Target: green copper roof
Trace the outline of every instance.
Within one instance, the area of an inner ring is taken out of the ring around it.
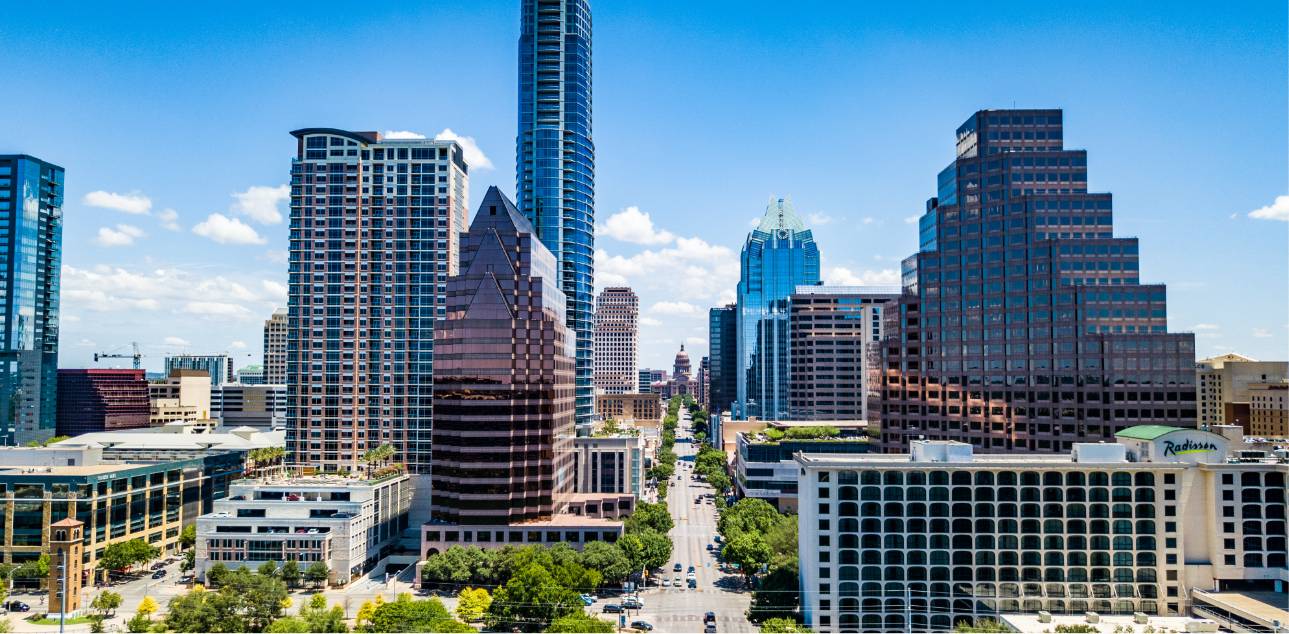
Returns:
[[[1116,433],[1116,436],[1144,440],[1153,440],[1163,435],[1173,432],[1183,430],[1184,428],[1160,425],[1140,425],[1125,428]]]

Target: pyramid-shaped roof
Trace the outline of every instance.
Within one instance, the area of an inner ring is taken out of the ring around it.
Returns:
[[[519,212],[511,200],[507,197],[494,185],[489,187],[471,223],[469,231],[473,232],[489,228],[496,228],[499,232],[512,233],[525,233],[536,235],[534,228],[525,216]]]
[[[788,199],[784,198],[771,199],[757,228],[758,231],[772,233],[779,229],[786,229],[796,232],[805,231],[805,224],[796,213],[794,207]]]
[[[503,293],[494,274],[488,273],[481,280],[472,297],[466,311],[466,319],[475,319],[492,320],[499,319],[512,319],[514,314],[510,305]]]
[[[488,227],[483,235],[481,242],[473,255],[468,268],[465,272],[466,276],[482,275],[490,272],[502,274],[509,277],[516,274],[516,268],[501,240],[495,227]]]

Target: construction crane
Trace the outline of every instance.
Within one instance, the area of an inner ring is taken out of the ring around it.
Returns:
[[[132,350],[132,354],[118,353],[94,353],[93,358],[96,363],[101,359],[114,358],[132,358],[132,369],[141,369],[141,361],[142,355],[140,351],[140,345],[136,342],[131,342]]]

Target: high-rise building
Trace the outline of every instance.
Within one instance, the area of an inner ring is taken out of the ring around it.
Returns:
[[[812,235],[786,199],[778,198],[769,204],[759,224],[748,236],[741,252],[741,267],[737,293],[737,405],[736,418],[755,416],[768,420],[787,418],[789,380],[788,357],[788,299],[798,286],[820,283],[820,254]]]
[[[265,371],[262,365],[254,364],[238,369],[235,374],[236,382],[243,385],[261,385],[265,384]]]
[[[630,287],[610,287],[601,291],[597,299],[594,336],[595,352],[594,374],[596,392],[604,394],[619,394],[633,392],[636,386],[638,365],[638,327],[639,299]]]
[[[707,355],[700,358],[699,368],[695,378],[696,384],[695,397],[699,404],[705,408],[709,406],[710,384],[710,359]]]
[[[458,233],[464,229],[467,210],[468,169],[461,146],[455,142],[424,139],[384,139],[376,132],[355,132],[326,128],[307,128],[292,132],[299,144],[292,165],[291,219],[286,383],[288,387],[287,448],[294,460],[328,470],[353,471],[366,451],[388,443],[413,474],[427,474],[429,469],[432,398],[433,333],[435,320],[443,315],[448,276],[456,273]]]
[[[519,47],[518,126],[516,157],[516,193],[519,209],[530,221],[543,243],[556,257],[560,275],[557,281],[568,299],[566,323],[576,336],[576,409],[579,434],[590,433],[594,407],[593,364],[594,152],[592,137],[592,24],[589,0],[522,0]]]
[[[861,420],[865,418],[868,398],[879,390],[881,374],[880,366],[883,307],[900,296],[899,288],[824,286],[800,286],[789,299],[789,409],[793,418],[799,420]]]
[[[232,358],[228,354],[208,355],[184,355],[169,356],[165,358],[165,371],[168,377],[176,370],[198,370],[207,372],[212,387],[235,382],[235,376]]]
[[[713,415],[729,410],[737,399],[738,385],[737,304],[728,305],[709,309],[710,397],[709,409]]]
[[[1289,361],[1259,361],[1237,354],[1229,353],[1201,360],[1196,365],[1198,412],[1198,422],[1200,427],[1215,425],[1241,425],[1251,435],[1257,435],[1249,429],[1251,397],[1251,387],[1256,384],[1281,382],[1289,378]]]
[[[435,423],[433,429],[432,518],[437,521],[473,525],[504,524],[548,520],[564,509],[573,493],[575,478],[574,337],[564,323],[566,301],[558,282],[558,261],[536,236],[532,226],[496,187],[490,187],[467,232],[461,236],[460,274],[449,277],[445,318],[435,333],[437,352],[434,370]]]
[[[62,436],[74,436],[86,433],[149,427],[149,385],[144,376],[144,370],[91,368],[87,369],[58,369],[57,410],[56,432]]]
[[[56,409],[60,271],[64,169],[29,155],[0,155],[0,244],[8,245],[0,254],[0,272],[6,281],[0,291],[0,387],[0,444],[21,444],[49,439],[56,431]]]
[[[1256,437],[1282,439],[1289,438],[1289,382],[1280,381],[1249,384],[1249,417],[1247,426],[1242,427],[1248,434]]]
[[[637,392],[642,394],[655,393],[661,390],[655,390],[655,386],[662,387],[658,384],[666,383],[668,379],[668,374],[666,370],[642,368],[638,373],[638,383]]]
[[[265,321],[263,335],[263,382],[269,384],[286,384],[286,371],[288,324],[288,309],[277,309],[269,319]]]
[[[1076,442],[1111,440],[1118,429],[1143,423],[1195,427],[1194,335],[1167,333],[1165,286],[1140,283],[1137,238],[1114,238],[1111,194],[1087,192],[1087,151],[1064,149],[1061,110],[991,110],[974,113],[957,131],[957,157],[938,177],[938,195],[929,200],[919,222],[919,252],[903,262],[903,293],[898,308],[887,309],[882,396],[868,420],[881,419],[882,444],[889,450],[906,450],[917,437],[968,442],[985,452],[1065,452]]]
[[[231,428],[246,426],[264,430],[280,429],[284,427],[286,415],[287,390],[285,385],[260,384],[262,385],[226,384],[212,391],[211,396],[211,418],[218,420],[221,425]]]

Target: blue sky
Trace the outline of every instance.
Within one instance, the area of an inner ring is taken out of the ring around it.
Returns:
[[[1115,193],[1115,233],[1142,237],[1142,281],[1168,283],[1171,329],[1196,331],[1201,355],[1235,350],[1262,359],[1285,359],[1289,325],[1289,199],[1286,186],[1286,9],[1283,2],[1242,3],[1237,9],[1212,3],[871,3],[685,2],[594,2],[594,124],[600,281],[636,285],[643,305],[642,364],[666,367],[682,340],[699,356],[706,348],[706,308],[732,296],[741,241],[770,196],[789,196],[816,231],[828,280],[890,282],[899,260],[916,249],[915,217],[934,190],[936,173],[953,158],[953,131],[973,110],[1016,106],[1065,108],[1066,145],[1088,149],[1090,189]],[[471,168],[472,205],[491,183],[513,193],[518,1],[439,1],[408,6],[395,3],[71,4],[54,13],[35,3],[14,4],[0,23],[8,98],[0,101],[0,152],[28,152],[66,167],[62,366],[87,367],[92,353],[141,343],[154,370],[167,352],[233,352],[243,365],[259,359],[262,320],[285,301],[286,207],[280,200],[294,146],[289,130],[310,126],[468,136],[493,166]]]

